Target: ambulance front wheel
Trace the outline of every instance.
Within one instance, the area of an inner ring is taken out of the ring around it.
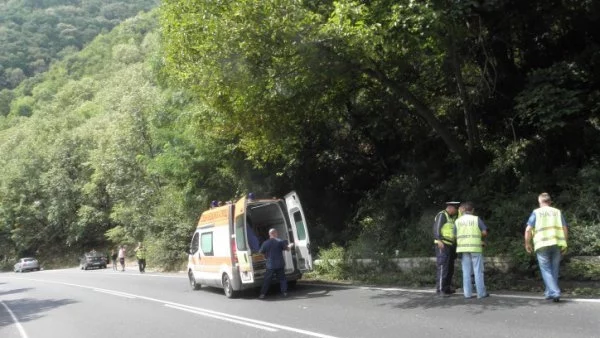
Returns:
[[[190,285],[190,286],[192,289],[193,290],[199,290],[201,286],[200,284],[196,282],[195,278],[192,271],[190,270],[189,269],[188,274]]]
[[[225,296],[228,298],[234,298],[237,296],[237,292],[233,290],[233,287],[230,279],[228,275],[224,273],[222,280],[223,287]]]

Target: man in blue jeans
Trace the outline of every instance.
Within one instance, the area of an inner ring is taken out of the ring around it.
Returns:
[[[538,197],[539,208],[534,210],[531,214],[527,222],[527,226],[525,232],[525,248],[528,253],[532,253],[535,250],[540,270],[545,286],[545,299],[559,302],[561,293],[558,283],[559,270],[561,257],[567,250],[567,243],[568,231],[567,224],[560,210],[550,206],[552,202],[549,193],[542,193]],[[531,242],[532,238],[534,246],[532,250]]]
[[[477,216],[473,215],[474,207],[472,202],[463,202],[460,207],[465,213],[455,221],[455,226],[457,245],[457,253],[462,254],[461,258],[463,278],[463,291],[465,299],[472,298],[472,285],[471,274],[473,271],[477,294],[477,298],[485,298],[489,296],[484,283],[483,237],[487,236],[487,228],[483,221]]]
[[[293,245],[284,240],[278,239],[278,231],[273,228],[269,230],[269,239],[264,242],[260,248],[259,252],[265,255],[266,259],[266,272],[264,276],[264,279],[259,298],[264,299],[270,285],[273,275],[277,277],[280,282],[280,288],[282,296],[287,297],[287,281],[285,275],[285,263],[283,255],[283,251],[289,250]]]

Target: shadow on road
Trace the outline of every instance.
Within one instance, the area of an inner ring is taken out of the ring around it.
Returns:
[[[44,300],[27,298],[3,300],[2,301],[14,314],[21,323],[31,321],[43,317],[45,312],[63,306],[75,303],[75,301],[71,299],[48,299]],[[0,327],[15,324],[12,318],[3,306],[0,306]],[[18,289],[14,291],[22,292],[25,289]],[[9,292],[10,293],[17,293],[15,292]]]
[[[416,309],[451,308],[460,307],[472,314],[482,313],[486,311],[502,310],[525,307],[539,307],[540,305],[557,306],[562,306],[569,300],[563,300],[558,304],[547,301],[541,298],[536,299],[505,297],[491,295],[490,297],[482,299],[473,298],[471,299],[466,299],[460,294],[455,294],[448,298],[440,297],[430,293],[403,292],[388,291],[384,292],[380,292],[370,298],[383,301],[378,305],[399,309]]]
[[[27,290],[32,290],[32,288],[20,288],[18,289],[14,289],[6,291],[0,291],[0,296],[14,294],[29,291]]]
[[[290,285],[288,292],[288,297],[285,298],[281,297],[278,284],[272,284],[264,300],[268,301],[271,300],[282,300],[305,299],[325,297],[329,297],[331,292],[346,289],[346,287],[321,285],[303,284],[300,283],[294,286]],[[260,293],[260,288],[255,288],[242,291],[238,296],[237,299],[246,300],[257,300]],[[200,292],[206,292],[214,294],[223,295],[223,290],[220,288],[202,286]]]

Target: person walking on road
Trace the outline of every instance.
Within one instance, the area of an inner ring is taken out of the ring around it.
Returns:
[[[137,248],[135,249],[136,257],[138,261],[138,265],[140,273],[144,273],[145,272],[146,262],[146,250],[142,243],[143,242],[139,242]]]
[[[117,263],[118,255],[117,251],[113,249],[111,252],[112,266],[114,271],[118,270],[117,269]]]
[[[266,256],[266,272],[264,276],[264,279],[259,298],[264,299],[272,280],[274,274],[277,277],[280,283],[280,290],[283,297],[287,297],[287,282],[285,274],[285,263],[283,255],[283,251],[289,250],[293,245],[284,240],[278,239],[278,231],[273,228],[269,230],[269,239],[264,242],[258,251]]]
[[[435,218],[433,229],[436,257],[436,294],[442,296],[447,297],[456,291],[451,287],[454,271],[454,266],[456,258],[456,244],[454,223],[460,202],[446,202],[446,208],[438,213]]]
[[[538,196],[539,208],[533,210],[528,220],[524,235],[525,239],[525,248],[528,253],[535,251],[543,281],[545,286],[545,299],[560,302],[561,291],[558,285],[559,270],[561,257],[567,251],[568,227],[561,210],[549,206],[553,203],[548,193],[543,193]],[[531,244],[533,238],[533,249]]]
[[[484,283],[484,274],[483,237],[487,236],[487,228],[483,221],[477,216],[473,216],[474,207],[472,202],[463,202],[459,208],[463,210],[463,214],[455,221],[457,248],[457,253],[462,255],[461,261],[462,265],[463,283],[463,292],[465,298],[472,298],[472,282],[471,275],[473,272],[477,293],[477,298],[484,298],[489,296]]]
[[[123,244],[119,249],[118,256],[121,266],[121,271],[124,272],[125,270],[125,264],[126,248]]]

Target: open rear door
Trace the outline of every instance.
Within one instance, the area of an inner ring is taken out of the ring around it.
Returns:
[[[247,198],[245,197],[236,202],[234,211],[235,243],[235,252],[239,266],[241,280],[243,284],[254,282],[254,276],[251,252],[247,243],[246,228],[246,214]]]
[[[293,191],[285,196],[285,201],[295,240],[296,257],[298,269],[302,272],[306,272],[312,269],[312,257],[310,253],[310,241],[308,229],[306,223],[306,221],[299,198],[296,193]]]

